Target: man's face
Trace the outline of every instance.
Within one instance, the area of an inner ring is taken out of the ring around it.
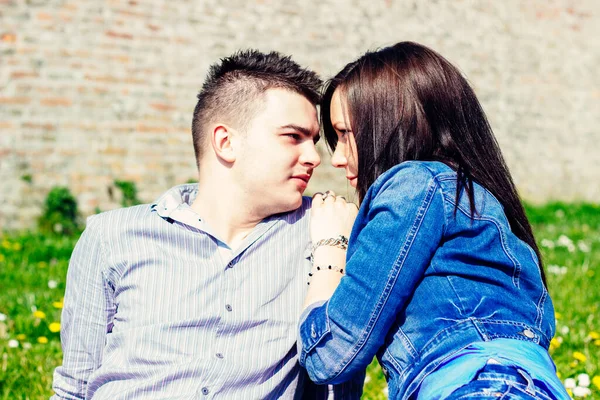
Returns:
[[[261,214],[265,217],[274,214],[294,210],[302,204],[302,195],[315,168],[320,164],[320,158],[314,145],[319,136],[319,126],[315,107],[302,95],[283,89],[269,89],[264,94],[262,106],[252,120],[248,121],[247,130],[238,137],[239,150],[234,165],[237,180],[246,193],[248,203],[240,207],[252,207],[254,212]]]

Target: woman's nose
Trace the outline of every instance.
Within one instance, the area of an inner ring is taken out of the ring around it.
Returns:
[[[336,168],[345,168],[347,165],[347,159],[345,153],[344,145],[338,142],[338,143],[334,152],[331,159],[331,164]]]

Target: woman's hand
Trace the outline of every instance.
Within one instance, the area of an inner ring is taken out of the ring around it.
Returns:
[[[312,243],[315,243],[322,239],[337,238],[340,234],[348,238],[349,237],[356,217],[358,212],[358,207],[353,203],[346,202],[344,198],[340,196],[336,196],[334,192],[329,191],[324,194],[318,192],[313,196],[311,214],[310,231]]]

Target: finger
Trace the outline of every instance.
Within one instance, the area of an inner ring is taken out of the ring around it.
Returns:
[[[322,206],[324,202],[323,199],[323,194],[319,192],[318,192],[314,194],[312,200],[312,207],[317,207]]]
[[[326,204],[331,204],[335,203],[336,199],[335,195],[330,194],[324,199],[323,203]]]
[[[355,203],[349,202],[345,204],[348,209],[349,210],[355,214],[357,214],[359,209],[357,205]]]

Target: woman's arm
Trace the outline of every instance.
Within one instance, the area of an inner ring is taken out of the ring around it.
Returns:
[[[311,238],[313,245],[313,264],[309,279],[309,287],[305,301],[304,309],[317,302],[329,299],[338,285],[345,269],[347,240],[349,236],[358,211],[357,205],[351,203],[347,203],[343,197],[336,197],[334,193],[330,191],[324,196],[318,192],[313,198],[311,213]],[[334,244],[318,245],[328,240]],[[344,237],[345,241],[338,239]]]
[[[365,369],[383,343],[392,324],[403,309],[428,265],[441,240],[445,222],[442,195],[435,179],[426,168],[413,164],[408,164],[395,169],[374,184],[365,197],[351,236],[347,260],[347,270],[332,298],[321,306],[309,307],[302,316],[300,327],[301,348],[300,353],[300,362],[307,370],[311,379],[318,383],[338,383],[348,380],[356,373]]]

